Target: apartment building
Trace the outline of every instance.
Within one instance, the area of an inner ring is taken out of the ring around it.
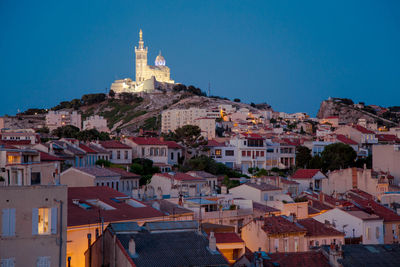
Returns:
[[[162,121],[161,132],[167,133],[170,131],[175,131],[176,129],[185,125],[196,125],[200,127],[204,136],[210,139],[215,137],[215,119],[221,116],[218,110],[211,110],[199,108],[190,108],[188,109],[178,109],[166,110],[162,112]]]
[[[373,158],[372,156],[373,165],[373,169],[377,171],[389,172],[394,177],[396,184],[400,184],[400,145],[396,144],[392,144],[388,145],[373,145],[372,150]]]
[[[46,115],[46,127],[48,127],[50,131],[51,131],[59,127],[70,125],[74,126],[80,129],[82,128],[81,116],[78,112],[74,111],[73,112],[61,111],[49,111]]]
[[[98,115],[94,115],[89,117],[84,121],[83,122],[83,130],[87,130],[94,129],[98,130],[100,132],[110,132],[110,130],[107,126],[107,120],[103,117]]]
[[[0,206],[1,214],[0,221],[1,227],[0,250],[0,260],[1,266],[66,266],[66,252],[67,212],[66,208],[67,198],[67,187],[59,185],[55,186],[48,186],[36,185],[34,186],[14,186],[0,187]]]

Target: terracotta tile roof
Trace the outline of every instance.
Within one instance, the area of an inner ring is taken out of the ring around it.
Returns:
[[[92,224],[98,224],[100,221],[99,215],[103,217],[105,223],[130,220],[136,220],[148,218],[161,217],[165,214],[151,207],[149,207],[143,204],[144,207],[134,207],[122,201],[115,201],[111,199],[119,197],[127,197],[126,195],[111,188],[103,186],[99,187],[68,187],[68,223],[68,227]],[[109,210],[100,209],[87,202],[90,199],[97,199],[114,208],[115,209]],[[88,205],[88,210],[73,203],[73,200],[77,200],[81,203]],[[142,202],[134,200],[139,203]]]
[[[29,145],[31,144],[31,140],[1,140],[0,143],[6,144],[9,145]]]
[[[263,139],[263,137],[261,135],[253,133],[243,133],[244,136],[248,139]]]
[[[98,153],[105,154],[110,154],[110,152],[100,146],[98,146],[94,144],[90,143],[92,144],[89,144],[89,147]]]
[[[271,258],[270,260],[266,259],[264,261],[264,266],[268,267],[272,266],[299,267],[297,266],[312,267],[330,267],[329,260],[319,251],[309,251],[305,252],[301,252],[281,253],[272,253],[267,255]]]
[[[110,140],[106,141],[101,141],[99,142],[101,146],[107,149],[119,149],[117,148],[124,149],[131,149],[131,147],[120,142],[115,140]]]
[[[269,191],[282,190],[282,189],[273,185],[265,183],[258,184],[256,183],[248,182],[244,184],[254,188],[258,189],[262,191]]]
[[[216,178],[216,175],[203,171],[190,171],[186,173],[188,174],[195,177],[208,178]]]
[[[225,144],[215,141],[217,140],[211,139],[213,140],[208,140],[207,146],[210,147],[221,147],[225,146]]]
[[[376,134],[376,138],[377,137],[379,142],[385,142],[396,143],[400,143],[400,139],[395,135],[391,134]]]
[[[175,149],[183,149],[183,147],[174,141],[164,141],[165,144],[167,144],[168,148]]]
[[[360,208],[364,211],[368,213],[372,213],[378,216],[384,220],[384,222],[400,222],[400,216],[390,209],[382,205],[381,205],[370,198],[364,197],[361,195],[366,194],[368,194],[360,190],[351,190],[347,195],[348,198],[352,201]]]
[[[127,171],[120,168],[114,167],[110,167],[106,169],[108,169],[115,173],[120,174],[122,179],[133,178],[140,178],[141,176],[141,175],[130,172]]]
[[[264,224],[261,228],[268,234],[274,234],[295,233],[302,233],[302,232],[306,233],[306,229],[302,226],[293,222],[292,222],[285,218],[281,216],[271,216],[273,217],[268,217],[264,219]]]
[[[83,144],[79,144],[79,148],[83,150],[87,153],[93,154],[97,154],[97,151],[96,151],[88,146]]]
[[[268,213],[273,212],[279,212],[281,211],[277,209],[267,205],[257,202],[253,202],[253,209],[256,210],[257,210]]]
[[[76,169],[83,172],[96,177],[107,177],[111,176],[115,177],[116,176],[120,177],[121,176],[120,174],[110,170],[106,168],[96,167],[98,166],[94,166],[92,167],[71,167],[72,169]]]
[[[336,134],[336,139],[341,142],[345,144],[352,145],[357,145],[358,143],[349,138],[348,138],[344,135],[338,134],[337,136]]]
[[[205,179],[204,178],[194,177],[188,174],[184,173],[183,173],[177,172],[179,173],[158,173],[153,175],[162,176],[171,179],[173,179],[181,181],[205,181]]]
[[[311,179],[321,170],[317,169],[299,169],[290,177],[293,179]]]
[[[65,160],[61,158],[56,156],[51,155],[45,152],[39,151],[40,153],[40,160],[43,161],[63,161]]]
[[[364,134],[375,134],[374,132],[363,127],[359,125],[353,125],[353,128],[360,132]]]
[[[244,243],[244,241],[235,233],[214,233],[216,239],[216,243]]]
[[[314,237],[319,236],[344,236],[344,233],[341,232],[318,221],[314,219],[310,218],[299,220],[298,219],[298,223],[304,227],[305,227],[307,231],[306,236],[310,236]]]
[[[158,138],[152,137],[129,137],[128,139],[135,143],[139,145],[167,145],[166,143]]]

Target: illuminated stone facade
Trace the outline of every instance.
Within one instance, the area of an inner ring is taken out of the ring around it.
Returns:
[[[165,58],[161,55],[161,51],[156,58],[154,66],[148,64],[147,55],[148,51],[148,47],[144,47],[143,34],[141,29],[139,35],[139,43],[137,48],[135,45],[135,62],[136,76],[135,74],[136,81],[133,81],[129,78],[114,81],[114,82],[111,86],[112,90],[117,93],[128,92],[149,92],[153,91],[156,87],[156,83],[161,83],[174,84],[174,80],[170,80],[170,69],[166,65]]]

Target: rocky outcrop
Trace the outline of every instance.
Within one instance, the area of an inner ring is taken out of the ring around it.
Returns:
[[[359,119],[365,119],[369,123],[374,123],[379,122],[384,125],[393,126],[395,123],[389,120],[383,118],[367,111],[356,105],[343,103],[340,99],[328,99],[330,100],[325,100],[321,103],[320,108],[317,114],[317,118],[321,119],[334,116],[339,116],[339,123],[357,123]]]

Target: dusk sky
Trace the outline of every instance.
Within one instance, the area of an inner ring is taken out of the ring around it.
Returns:
[[[134,77],[134,47],[138,41],[138,32],[142,27],[145,46],[149,47],[149,62],[152,66],[160,49],[171,72],[171,78],[178,82],[188,85],[192,84],[206,91],[210,81],[212,94],[231,98],[240,98],[242,102],[269,103],[276,111],[293,112],[306,112],[315,116],[321,101],[331,96],[351,98],[356,102],[361,101],[386,106],[400,105],[400,1],[262,1],[53,1],[24,1],[2,0],[0,4],[0,76],[1,80],[0,115],[16,113],[18,109],[53,107],[61,101],[80,98],[83,94],[105,92],[115,79]]]

